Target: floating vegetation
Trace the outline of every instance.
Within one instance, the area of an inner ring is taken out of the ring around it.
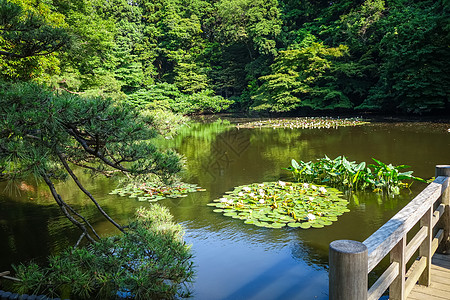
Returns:
[[[144,201],[155,202],[167,198],[178,198],[187,197],[187,193],[202,191],[206,191],[194,184],[182,183],[179,182],[171,185],[162,185],[154,183],[130,184],[124,187],[115,189],[108,194],[116,194],[122,196],[127,196],[131,198],[137,198],[138,201]]]
[[[310,161],[308,162],[291,160],[291,166],[286,169],[291,171],[295,179],[300,182],[310,182],[318,184],[324,184],[345,190],[347,189],[358,190],[371,189],[375,192],[387,191],[388,193],[399,194],[401,188],[407,188],[411,185],[403,180],[411,180],[427,182],[421,178],[412,175],[413,171],[400,172],[406,168],[410,168],[410,166],[404,165],[395,166],[391,164],[386,164],[376,159],[372,158],[375,163],[367,165],[365,162],[358,163],[354,161],[350,161],[344,156],[340,156],[332,160],[326,156],[314,162]]]
[[[263,120],[255,121],[237,125],[237,128],[274,128],[272,129],[281,128],[285,128],[295,129],[299,128],[304,129],[311,129],[347,127],[357,126],[366,124],[370,123],[357,118],[346,118],[342,119],[336,118],[326,118],[322,117],[318,118],[316,117],[312,118],[306,117],[301,118],[275,119]]]
[[[235,187],[233,191],[227,193],[221,198],[215,200],[207,205],[215,207],[214,212],[221,213],[226,216],[238,219],[245,220],[245,224],[252,224],[260,227],[273,228],[291,227],[295,228],[299,227],[304,229],[313,228],[320,228],[332,224],[332,222],[337,221],[337,217],[348,211],[347,206],[348,202],[340,197],[341,193],[336,189],[323,186],[304,183],[279,182],[273,182],[255,183],[248,185]]]

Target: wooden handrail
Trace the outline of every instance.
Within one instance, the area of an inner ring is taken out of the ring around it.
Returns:
[[[447,177],[440,176],[426,188],[406,206],[373,234],[363,242],[368,247],[369,259],[369,272],[375,267],[412,228],[420,219],[431,206],[434,202],[438,200],[442,193],[442,185],[445,180],[449,181]]]
[[[450,191],[449,187],[450,165],[437,165],[436,170],[436,179],[430,184],[406,206],[362,243],[354,241],[345,241],[349,244],[343,244],[336,240],[330,244],[330,270],[329,275],[330,299],[344,299],[348,300],[357,299],[378,299],[389,288],[390,299],[405,299],[416,283],[430,285],[431,258],[442,241],[444,241],[443,250],[449,247],[450,217]],[[359,282],[367,282],[367,275],[380,261],[389,255],[391,263],[387,269],[367,292],[367,284]],[[353,265],[360,265],[365,264],[364,268],[359,267],[357,271],[353,270],[351,276],[351,282],[345,277],[346,271]],[[407,242],[407,236],[410,231],[419,222],[420,228],[417,234]],[[407,263],[419,249],[419,254],[409,270],[406,269]],[[364,247],[367,252],[366,260],[363,255],[353,255],[360,252]],[[351,250],[348,245],[355,245],[355,251]],[[339,248],[340,245],[347,245],[343,248]],[[356,280],[361,277],[365,280]]]

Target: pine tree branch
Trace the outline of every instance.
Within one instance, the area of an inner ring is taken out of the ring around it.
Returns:
[[[50,189],[51,192],[53,196],[60,208],[64,215],[75,225],[80,228],[90,242],[94,243],[95,241],[88,232],[87,228],[81,223],[76,220],[67,210],[67,207],[71,207],[65,203],[57,192],[52,181],[46,173],[43,173],[42,176],[44,180]],[[94,234],[99,238],[95,231],[94,230]]]
[[[57,154],[64,167],[69,174],[72,178],[79,188],[81,190],[82,190],[85,195],[88,196],[95,205],[102,215],[116,227],[122,232],[124,232],[124,230],[122,226],[121,226],[112,219],[102,208],[92,195],[92,194],[87,191],[78,179],[76,175],[75,175],[65,159],[63,154],[57,150]]]
[[[107,158],[100,152],[93,149],[88,145],[87,141],[78,134],[77,134],[73,128],[67,128],[68,133],[74,137],[80,144],[86,152],[92,155],[93,155],[103,161],[105,164],[123,172],[128,173],[131,171],[119,164],[117,164],[113,162]]]

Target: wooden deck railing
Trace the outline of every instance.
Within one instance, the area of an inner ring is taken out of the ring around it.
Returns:
[[[329,299],[334,300],[338,299],[347,300],[378,299],[389,289],[389,299],[402,300],[406,298],[416,283],[428,286],[430,283],[431,259],[436,250],[449,250],[450,214],[450,187],[449,189],[450,165],[437,165],[436,170],[436,179],[406,206],[373,234],[363,242],[347,240],[340,240],[330,243],[329,264]],[[368,289],[368,273],[384,258],[389,255],[390,264],[385,271],[372,286]],[[418,231],[412,238],[408,239],[408,233],[418,222],[420,227]],[[407,264],[413,259],[411,267],[407,271]]]

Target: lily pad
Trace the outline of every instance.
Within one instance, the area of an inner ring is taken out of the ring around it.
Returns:
[[[155,202],[163,199],[170,198],[180,198],[187,197],[187,193],[204,191],[206,190],[201,188],[194,184],[190,184],[180,182],[170,185],[161,185],[154,183],[132,184],[126,185],[128,186],[118,188],[110,192],[109,194],[116,194],[120,196],[127,196],[131,198],[137,198],[138,201],[144,201]]]
[[[350,127],[364,125],[369,123],[357,118],[346,118],[342,119],[328,118],[311,118],[305,117],[303,118],[294,118],[272,119],[255,121],[237,125],[238,128],[253,128],[294,129],[312,129],[327,128]]]
[[[300,227],[304,229],[309,229],[311,226],[311,224],[307,222],[303,223],[300,223]]]
[[[226,192],[224,196],[206,205],[215,207],[214,212],[222,213],[227,216],[239,219],[245,220],[244,224],[252,224],[259,227],[276,228],[281,228],[286,226],[294,228],[300,227],[304,229],[313,228],[320,228],[331,225],[333,221],[337,221],[337,217],[347,211],[348,201],[341,198],[341,192],[336,189],[320,185],[285,182],[274,182],[254,183],[249,185],[239,186],[230,191]]]
[[[302,224],[304,223],[300,223],[296,222],[294,223],[289,223],[286,225],[293,228],[302,227]]]

